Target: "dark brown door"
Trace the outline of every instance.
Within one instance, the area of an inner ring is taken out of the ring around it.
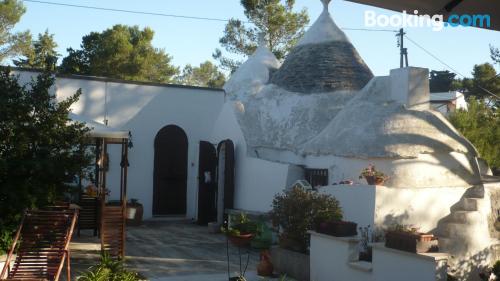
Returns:
[[[223,157],[221,155],[222,151],[224,154],[224,169],[223,178],[219,178],[218,181],[223,181],[223,210],[228,209],[234,208],[234,196],[235,174],[235,156],[234,145],[231,140],[227,139],[228,140],[221,141],[218,146],[218,151],[219,157]]]
[[[199,154],[199,165],[198,180],[199,184],[198,199],[198,223],[204,225],[210,222],[217,220],[217,193],[216,170],[217,160],[216,149],[210,142],[200,141]]]
[[[188,140],[186,134],[180,127],[173,125],[169,125],[162,128],[156,136],[154,146],[155,153],[154,156],[154,182],[153,215],[167,215],[186,214],[187,171],[188,161]]]

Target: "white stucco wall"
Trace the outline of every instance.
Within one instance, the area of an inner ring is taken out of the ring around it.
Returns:
[[[476,160],[468,158],[465,154],[457,152],[449,152],[451,153],[427,154],[420,154],[415,158],[401,159],[379,158],[373,158],[369,159],[361,158],[329,156],[309,156],[304,158],[302,162],[307,168],[318,168],[329,169],[329,183],[331,184],[345,180],[351,180],[361,183],[365,183],[365,179],[359,179],[360,172],[370,164],[374,164],[377,170],[384,172],[390,178],[386,182],[386,186],[401,188],[412,187],[416,188],[433,187],[464,187],[479,183],[479,172]],[[279,156],[285,161],[293,161],[294,155],[290,153],[283,153]]]
[[[224,105],[216,121],[211,138],[212,142],[219,142],[225,139],[231,139],[235,145],[235,208],[252,211],[270,211],[272,200],[275,194],[281,192],[286,186],[289,165],[276,163],[247,156],[247,147],[242,132],[235,116],[234,110],[235,102],[228,100]]]
[[[345,237],[346,238],[337,237],[311,232],[310,263],[310,280],[319,281],[348,281],[352,280],[361,281],[399,281],[403,280],[408,281],[429,281],[433,280],[446,281],[446,275],[447,255],[442,253],[414,254],[387,248],[380,244],[373,245],[373,254],[372,263],[358,261],[358,240],[353,238]]]
[[[394,188],[383,186],[373,186],[362,184],[364,185],[342,185],[322,187],[319,192],[330,194],[339,200],[344,213],[344,220],[356,222],[359,226],[374,225],[378,227],[389,226],[395,223],[419,227],[420,231],[425,232],[433,230],[437,226],[437,222],[449,214],[451,206],[457,203],[466,191],[466,188],[446,187],[448,188]]]
[[[188,168],[187,191],[187,218],[196,218],[198,183],[197,179],[199,142],[203,140],[209,140],[215,121],[219,114],[224,103],[224,92],[220,90],[213,90],[202,88],[184,87],[150,84],[113,82],[98,78],[94,79],[90,78],[81,79],[58,77],[55,86],[57,99],[61,100],[74,94],[78,89],[82,88],[82,95],[77,103],[72,106],[73,112],[101,123],[107,115],[109,126],[119,129],[132,131],[134,147],[129,150],[128,198],[138,198],[144,206],[144,217],[149,219],[152,215],[154,152],[154,140],[158,131],[165,126],[172,124],[182,127],[188,138]],[[111,164],[107,177],[108,187],[111,191],[111,199],[119,197],[120,161],[119,154],[120,150],[119,146],[109,145]],[[22,76],[20,82],[27,82],[36,72],[20,72]]]

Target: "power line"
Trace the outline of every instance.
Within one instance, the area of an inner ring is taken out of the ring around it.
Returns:
[[[75,8],[96,10],[112,12],[116,12],[134,14],[146,15],[166,17],[187,19],[198,20],[212,21],[223,22],[229,22],[231,19],[214,18],[204,17],[190,16],[174,14],[170,14],[154,12],[142,11],[130,10],[111,8],[92,6],[71,4],[65,3],[47,1],[35,0],[23,0],[24,2],[28,2],[42,4],[58,6],[70,7]],[[378,29],[356,28],[342,28],[340,29],[355,31],[383,32],[397,32],[396,30],[384,29]],[[243,23],[251,24],[253,22],[240,20]]]
[[[160,16],[166,17],[181,18],[188,19],[203,20],[212,21],[227,22],[230,20],[228,19],[215,18],[201,17],[189,16],[172,14],[158,13],[154,12],[140,11],[128,10],[112,8],[99,7],[93,6],[81,5],[71,4],[56,2],[43,1],[35,0],[22,0],[25,2],[30,2],[51,5],[78,8],[97,10],[116,12],[127,13],[147,15]],[[249,23],[248,21],[244,23]]]
[[[445,66],[449,69],[463,77],[466,78],[465,76],[449,65],[442,60],[438,57],[426,49],[415,41],[410,38],[406,35],[405,36],[406,38],[416,46],[435,59]]]
[[[415,45],[432,57],[447,67],[455,73],[456,73],[463,77],[463,78],[467,78],[466,77],[455,69],[453,68],[438,57],[410,38],[406,35],[404,36]],[[477,85],[478,88],[487,93],[497,98],[498,99],[500,99],[500,96],[499,96],[487,89],[479,85]],[[498,75],[492,78],[493,79],[498,76]]]

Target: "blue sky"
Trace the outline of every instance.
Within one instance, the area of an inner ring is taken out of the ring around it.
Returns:
[[[155,31],[154,46],[165,49],[173,58],[173,63],[179,67],[189,63],[196,65],[210,58],[215,48],[220,47],[218,41],[223,33],[225,22],[195,20],[82,9],[28,2],[24,2],[28,10],[14,30],[29,30],[36,35],[48,28],[50,33],[54,33],[61,54],[65,55],[68,47],[79,48],[82,36],[94,31],[101,31],[116,24],[138,25],[142,27],[149,26]],[[428,27],[406,28],[407,35],[412,39],[463,75],[469,76],[474,64],[492,61],[489,56],[489,43],[500,48],[500,33],[476,28],[450,27],[437,32]],[[233,18],[245,19],[238,0],[144,0],[140,1],[124,0],[52,0],[54,2],[152,12],[214,18]],[[375,75],[387,75],[390,69],[399,67],[399,54],[394,33],[385,32],[374,32],[345,30],[345,32]],[[330,11],[338,26],[352,28],[364,28],[364,12],[371,9],[379,14],[391,15],[396,13],[341,0],[334,0],[330,5]],[[405,42],[408,48],[410,65],[439,70],[448,68],[410,42]],[[322,10],[322,6],[319,0],[296,0],[296,9],[307,8],[312,22],[316,19]]]

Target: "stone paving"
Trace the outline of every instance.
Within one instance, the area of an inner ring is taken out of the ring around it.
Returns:
[[[221,234],[209,234],[207,226],[201,226],[185,221],[146,222],[140,226],[127,228],[126,257],[126,263],[127,267],[138,272],[147,279],[152,281],[217,280],[227,280],[227,272],[228,268],[225,236]],[[98,239],[92,236],[90,232],[82,232],[81,237],[75,237],[72,241],[72,275],[74,279],[79,273],[98,262],[100,245]],[[247,280],[259,280],[255,273],[258,260],[258,251],[250,250]],[[232,276],[238,272],[239,266],[238,249],[229,244],[230,270]],[[243,255],[242,261],[243,267],[246,261],[246,251],[242,251]]]

